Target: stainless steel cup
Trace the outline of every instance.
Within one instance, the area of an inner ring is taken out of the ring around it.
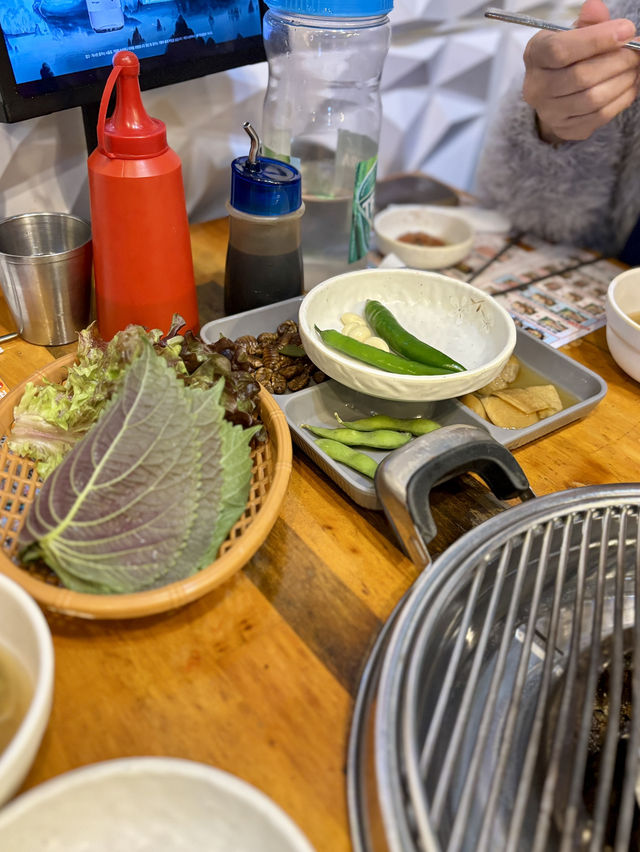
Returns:
[[[0,221],[0,284],[9,308],[22,337],[28,342],[40,345],[58,345],[75,341],[78,332],[88,324],[91,299],[92,246],[90,225],[78,217],[65,213],[29,213],[10,217]]]

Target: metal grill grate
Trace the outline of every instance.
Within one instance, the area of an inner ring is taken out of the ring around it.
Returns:
[[[370,820],[351,788],[351,803],[360,805],[361,840],[355,848],[412,852],[567,852],[571,850],[626,852],[640,847],[639,811],[636,796],[640,749],[640,698],[640,543],[639,498],[625,486],[611,486],[606,494],[588,488],[554,503],[555,494],[511,509],[469,534],[435,563],[429,578],[421,579],[399,609],[384,647],[378,649],[379,684],[371,710],[377,795],[385,838],[383,843],[373,837]]]
[[[415,735],[407,752],[407,774],[421,783],[410,785],[417,828],[428,824],[446,852],[470,849],[485,852],[496,850],[603,849],[606,844],[617,850],[628,850],[634,812],[640,716],[631,724],[619,725],[626,668],[633,672],[633,702],[637,704],[640,687],[634,661],[640,659],[640,634],[636,632],[640,562],[637,508],[586,512],[530,529],[519,541],[511,541],[478,565],[455,624],[449,624],[449,654],[438,690],[425,674],[418,650],[408,676],[406,725]],[[593,721],[596,708],[607,717],[597,761],[593,759]],[[598,707],[598,687],[606,670],[608,685],[606,708]],[[626,755],[622,790],[617,790],[616,757]],[[614,836],[605,838],[607,825],[615,827]],[[585,805],[585,791],[590,791],[591,810]],[[617,812],[610,820],[612,801]]]

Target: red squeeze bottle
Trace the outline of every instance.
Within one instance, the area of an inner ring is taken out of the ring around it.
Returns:
[[[142,102],[139,84],[139,60],[131,51],[119,51],[113,58],[113,69],[106,83],[100,106],[97,128],[98,146],[89,157],[88,164],[97,320],[101,336],[107,340],[130,323],[168,332],[174,312],[180,314],[186,321],[185,329],[198,330],[199,322],[196,291],[180,158],[167,144],[165,123],[147,114]],[[114,84],[116,88],[116,104],[111,119],[105,119]]]

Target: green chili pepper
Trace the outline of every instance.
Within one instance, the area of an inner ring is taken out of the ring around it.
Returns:
[[[365,418],[352,421],[344,421],[336,411],[334,415],[341,426],[354,430],[368,432],[381,429],[386,430],[392,430],[408,432],[415,436],[426,434],[441,427],[437,422],[422,417],[405,419],[391,417],[386,415],[375,415]]]
[[[364,432],[346,428],[338,428],[334,429],[304,424],[302,426],[320,437],[331,439],[350,446],[364,446],[375,449],[390,450],[403,446],[412,439],[412,435],[407,432],[401,432],[389,430],[380,430]]]
[[[368,300],[365,306],[365,318],[376,334],[384,340],[393,351],[406,358],[417,362],[445,369],[451,372],[466,371],[465,367],[441,351],[420,340],[403,328],[393,315],[386,307],[376,300]]]
[[[367,476],[372,479],[374,478],[378,463],[371,457],[364,453],[359,452],[350,448],[349,446],[327,438],[320,438],[315,443],[321,449],[332,459],[346,465]]]
[[[399,355],[386,352],[347,336],[333,329],[321,330],[316,325],[316,331],[327,345],[341,352],[377,368],[388,372],[406,375],[450,375],[453,370],[424,364],[409,360]]]

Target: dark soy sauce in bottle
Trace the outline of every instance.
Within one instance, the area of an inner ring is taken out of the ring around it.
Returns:
[[[225,275],[224,306],[225,313],[230,314],[264,306],[279,301],[289,299],[301,294],[301,285],[303,273],[300,251],[296,250],[281,255],[258,255],[229,246]]]
[[[299,170],[289,164],[259,156],[260,142],[253,128],[247,121],[243,126],[251,138],[250,156],[238,158],[232,162],[231,195],[227,206],[230,216],[230,229],[225,271],[224,300],[225,314],[231,314],[265,306],[301,294],[303,287],[303,271],[301,247],[301,220],[304,210],[301,193],[301,182]]]

